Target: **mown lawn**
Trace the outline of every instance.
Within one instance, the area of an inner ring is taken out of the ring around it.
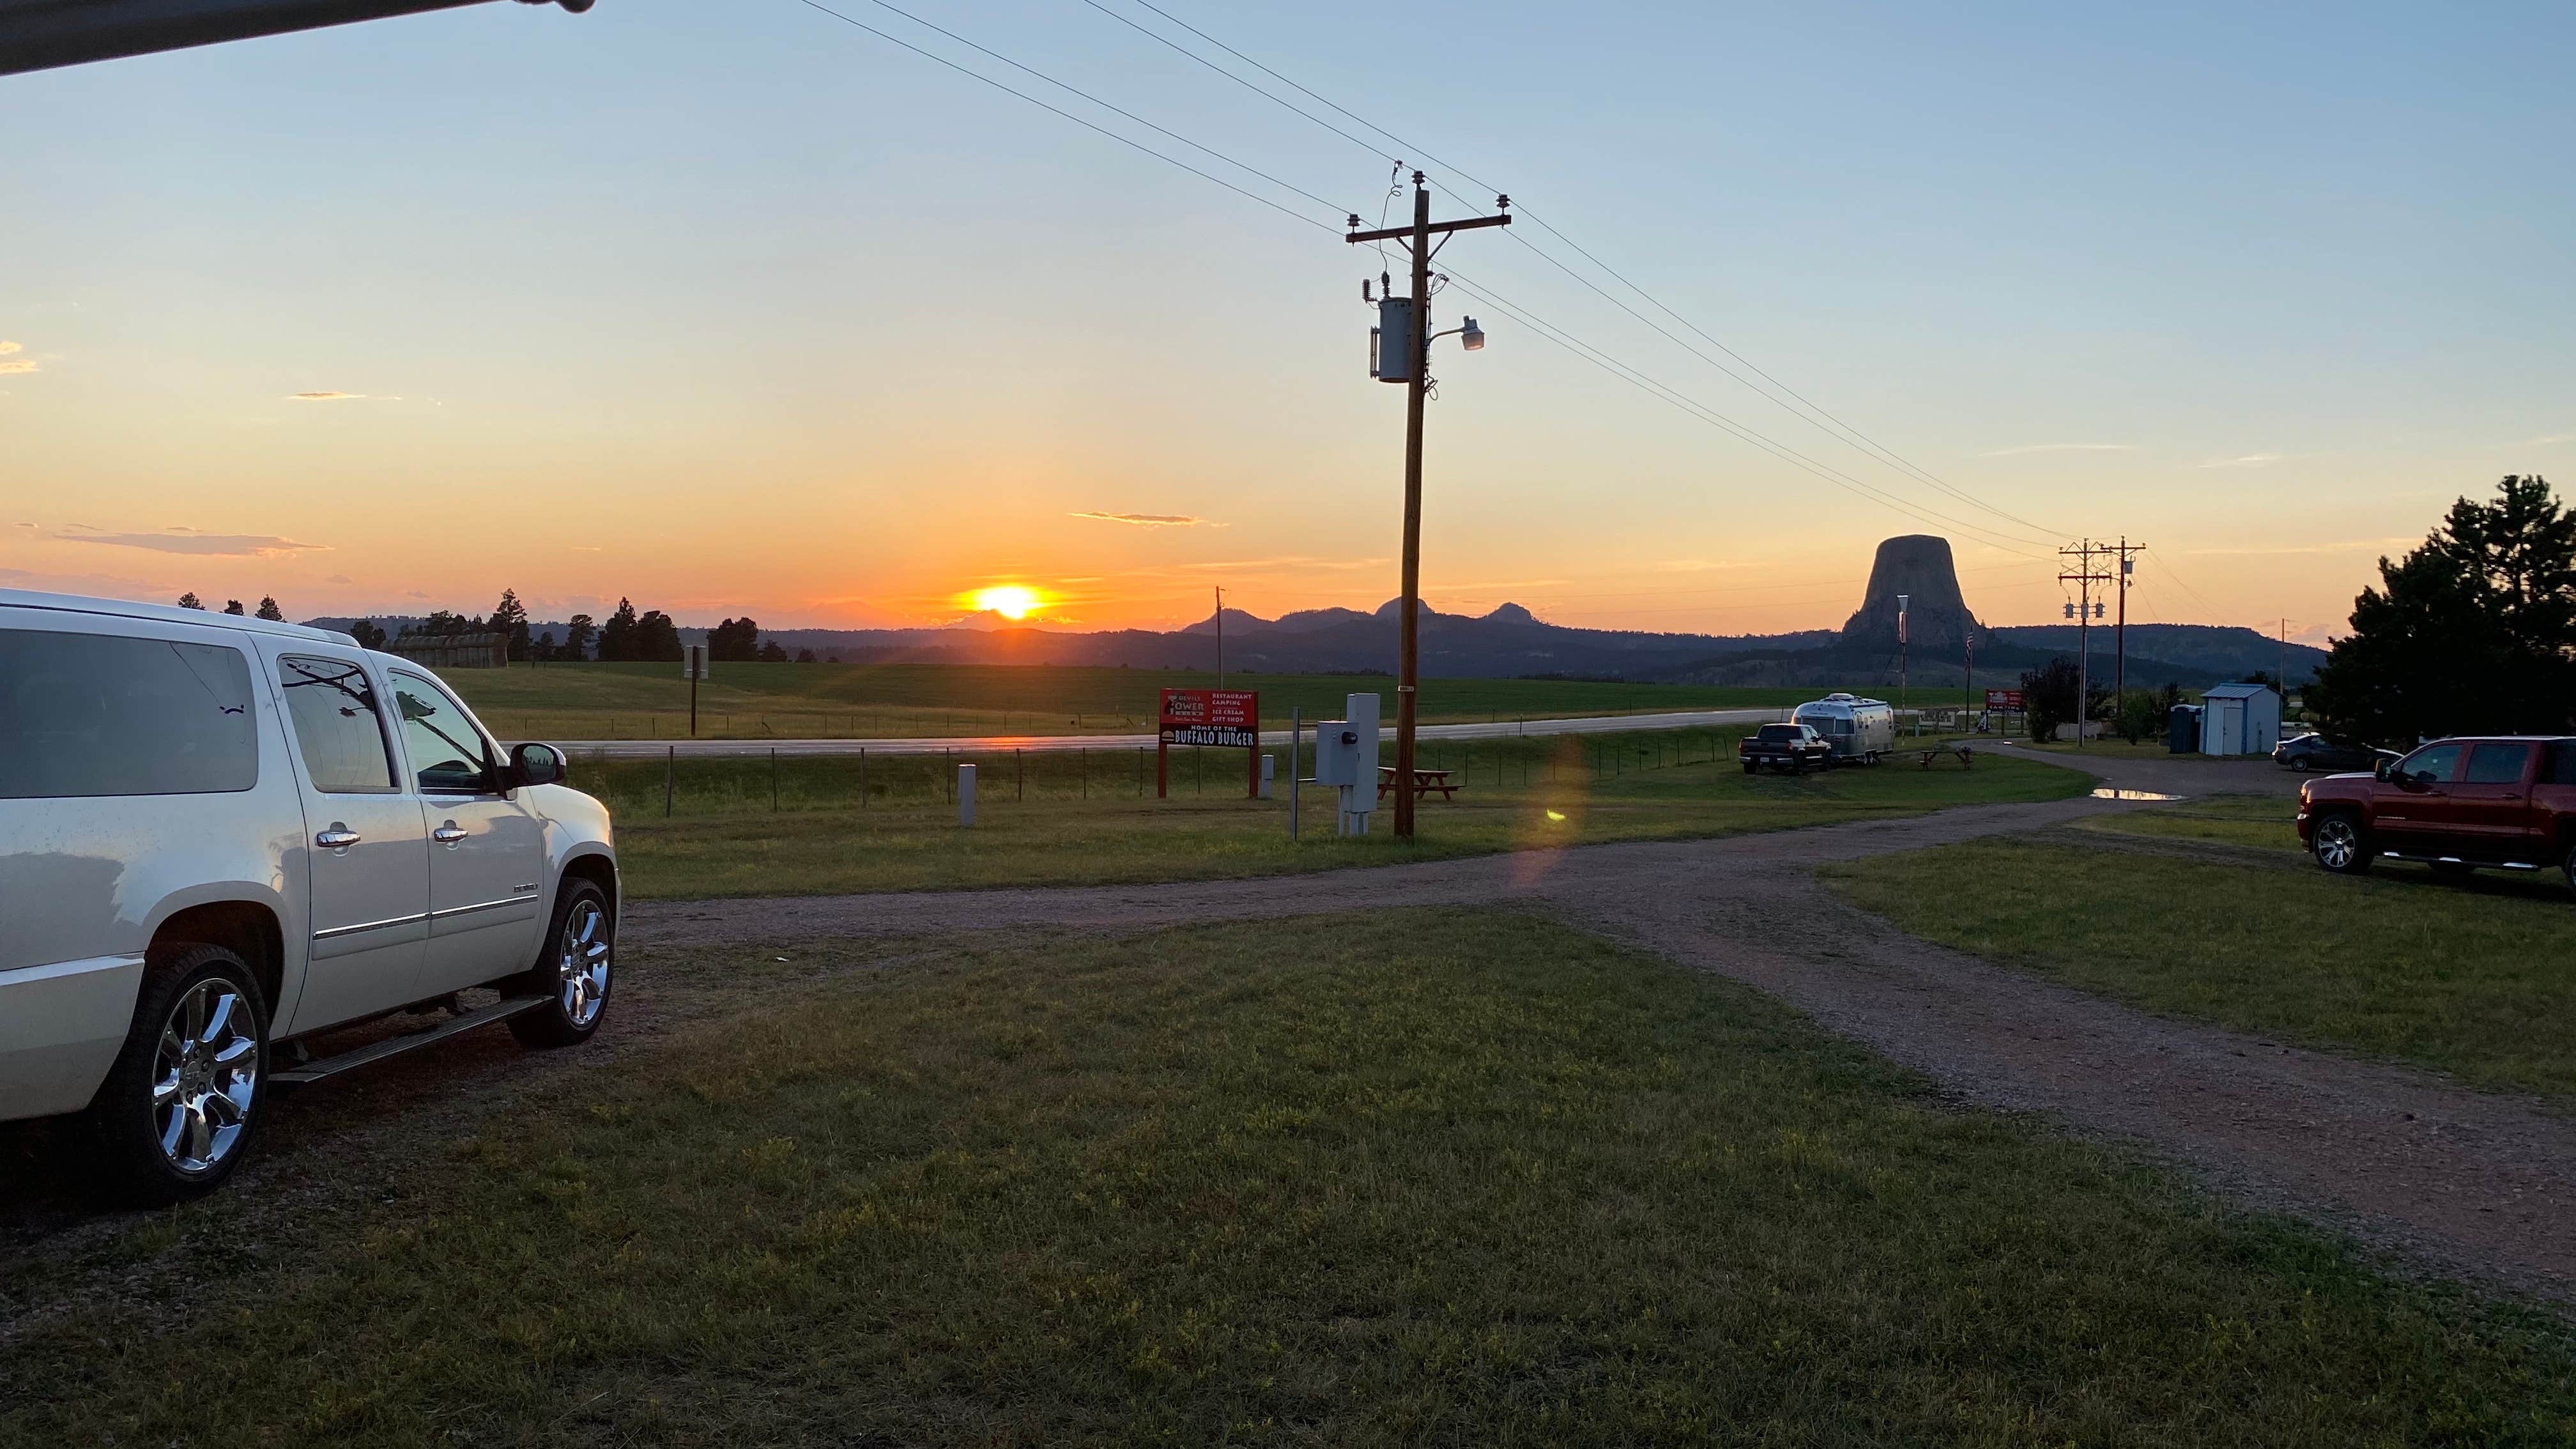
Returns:
[[[127,1288],[74,1303],[0,1347],[0,1441],[33,1444],[1057,1444],[2558,1445],[2576,1433],[2576,1350],[2562,1321],[2380,1278],[2305,1229],[2223,1214],[2164,1175],[2018,1121],[1948,1107],[1908,1077],[1767,1000],[1526,916],[1388,912],[1302,932],[1264,923],[994,948],[792,987],[764,954],[687,968],[740,971],[763,1009],[688,1033],[494,1119],[264,1253],[231,1233],[239,1209],[212,1203],[130,1232]]]
[[[2465,887],[2413,869],[2362,878],[2041,842],[1996,839],[1833,866],[1825,873],[1846,898],[1928,939],[2146,1007],[2320,1046],[2437,1068],[2482,1087],[2576,1096],[2576,911],[2562,882],[2481,878]]]
[[[994,665],[725,663],[698,690],[700,738],[835,738],[1151,732],[1161,688],[1214,688],[1216,675],[1197,671]],[[507,739],[688,738],[690,692],[677,663],[582,663],[514,666],[505,670],[454,670],[443,674],[489,727]],[[1420,716],[1428,724],[1760,706],[1786,708],[1818,694],[1798,689],[1554,680],[1422,680]],[[1293,706],[1308,720],[1341,716],[1345,695],[1379,691],[1393,720],[1393,680],[1377,676],[1231,674],[1228,688],[1259,690],[1267,727],[1285,729]]]
[[[982,757],[977,825],[963,830],[945,796],[944,760],[916,756],[869,762],[841,759],[780,761],[775,812],[767,760],[685,762],[669,819],[662,818],[662,764],[577,765],[574,782],[611,802],[625,881],[639,899],[1233,878],[1610,841],[1709,837],[1861,818],[1893,818],[1964,803],[2055,799],[2086,792],[2090,778],[2048,765],[1990,757],[1969,771],[1886,766],[1801,776],[1742,776],[1732,757],[1734,731],[1686,732],[1488,742],[1429,755],[1467,782],[1454,801],[1424,801],[1411,845],[1395,839],[1387,807],[1368,837],[1334,837],[1335,791],[1310,786],[1303,797],[1301,840],[1288,839],[1285,791],[1269,803],[1243,800],[1242,753],[1213,751],[1177,763],[1171,799],[1139,795],[1139,763],[1123,756],[1092,762],[1090,779],[1077,782],[1075,757],[1029,754],[1016,772],[1008,755]]]

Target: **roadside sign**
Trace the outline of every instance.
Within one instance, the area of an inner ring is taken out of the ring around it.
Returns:
[[[2025,693],[2019,689],[1989,688],[1986,692],[1986,707],[1991,710],[2021,711],[2025,709]]]
[[[1174,745],[1247,749],[1248,755],[1248,796],[1259,798],[1259,708],[1257,691],[1166,689],[1161,692],[1158,714],[1157,798],[1168,794],[1168,750]]]
[[[704,680],[710,678],[708,654],[708,646],[702,643],[684,645],[684,677],[692,681]]]

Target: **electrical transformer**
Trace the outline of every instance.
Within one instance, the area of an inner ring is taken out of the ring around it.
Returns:
[[[1407,383],[1411,381],[1414,361],[1420,354],[1414,298],[1387,297],[1379,301],[1380,325],[1371,331],[1371,375],[1384,382]]]

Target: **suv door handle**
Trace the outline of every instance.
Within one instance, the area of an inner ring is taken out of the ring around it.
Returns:
[[[441,844],[453,846],[468,838],[469,832],[459,827],[451,820],[432,832],[432,839]]]
[[[327,849],[342,849],[360,842],[362,837],[359,833],[348,829],[344,823],[335,822],[331,827],[315,834],[315,846]]]

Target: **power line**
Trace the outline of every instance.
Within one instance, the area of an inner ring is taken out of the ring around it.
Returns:
[[[2002,551],[2039,560],[2013,544],[2025,542],[1888,493],[1781,444],[1615,358],[1488,289],[1482,291],[1454,271],[1449,274],[1452,285],[1500,315],[1531,327],[1534,332],[1745,442],[1829,482],[1890,507],[1922,523],[1935,525],[1945,522]]]
[[[1096,123],[952,61],[814,0],[797,0],[800,4],[888,42],[1046,111],[1073,122],[1121,144],[1194,175],[1306,224],[1335,235],[1341,234],[1330,225],[1205,171],[1188,163],[1100,125]],[[1193,147],[1215,156],[1249,173],[1269,179],[1266,174],[1195,142],[1187,142]],[[1086,93],[1016,62],[1008,62],[1070,92],[1088,97]],[[1287,187],[1301,195],[1312,196],[1299,188]],[[1094,102],[1105,106],[1106,102]],[[1176,134],[1164,130],[1167,135]],[[873,4],[883,0],[872,0]],[[1158,125],[1155,130],[1163,131]],[[1121,115],[1129,114],[1120,110]]]
[[[1697,325],[1524,205],[1515,210],[1634,293],[1785,395],[1787,400],[1702,353],[1516,232],[1513,239],[1687,351],[1792,414],[1883,462],[1968,504],[2024,528],[2047,534],[2055,531],[1993,505],[1923,469],[1787,385]],[[1151,0],[1132,0],[1172,24],[1425,160],[1490,193],[1497,188],[1329,99],[1161,8]],[[1388,152],[1290,103],[1221,66],[1093,0],[1084,3],[1377,155]],[[1443,185],[1439,188],[1461,204],[1476,205]],[[2023,540],[2046,548],[2039,540]]]
[[[1927,524],[1948,523],[2005,552],[2035,558],[2011,544],[2026,542],[1886,492],[1765,436],[1526,311],[1498,310],[1498,314],[1528,324],[1541,336],[1745,442],[1829,482]],[[909,42],[814,0],[797,0],[805,6],[1163,162],[1318,229],[1337,235],[1329,225],[1128,137]],[[1266,173],[1089,95],[1083,90],[917,18],[882,0],[870,1],[1049,83],[1167,134],[1246,172],[1269,179]],[[1481,292],[1451,272],[1461,290],[1496,309],[1517,309],[1517,305],[1490,292]],[[1291,186],[1298,194],[1312,198],[1312,194]]]

